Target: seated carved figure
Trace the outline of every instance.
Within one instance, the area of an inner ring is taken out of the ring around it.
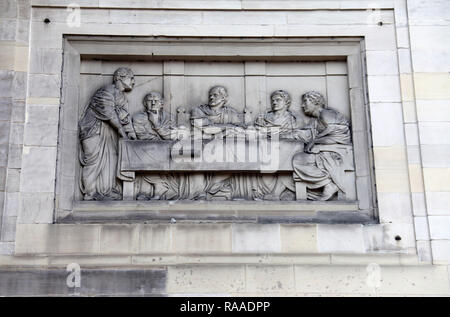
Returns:
[[[163,109],[163,100],[161,94],[157,92],[151,92],[145,96],[143,100],[145,111],[137,113],[133,117],[133,125],[138,139],[145,140],[154,140],[171,139],[172,126],[171,115]]]
[[[170,140],[172,133],[172,126],[171,115],[163,109],[163,99],[160,93],[156,92],[151,92],[144,97],[143,102],[145,111],[137,113],[133,117],[133,124],[138,140]],[[140,192],[136,195],[138,200],[158,199],[171,199],[178,196],[178,183],[175,176],[170,173],[163,174],[160,173],[156,174],[151,174],[143,175],[138,182]]]
[[[326,106],[324,97],[320,93],[312,91],[305,93],[302,97],[302,105],[304,113],[312,119],[309,125],[310,136],[303,152],[298,153],[293,157],[294,181],[299,182],[306,187],[307,193],[306,198],[310,200],[330,200],[340,191],[345,194],[345,188],[343,184],[341,165],[343,158],[338,149],[338,145],[351,145],[351,140],[350,123],[342,114],[337,111]]]
[[[209,100],[208,104],[198,106],[192,109],[190,117],[191,125],[202,130],[204,133],[211,134],[222,132],[227,128],[243,125],[242,116],[232,107],[228,105],[228,93],[225,87],[221,86],[213,86],[209,92]]]
[[[228,105],[228,93],[225,87],[221,86],[214,86],[209,91],[209,101],[207,105],[201,105],[192,109],[190,119],[191,125],[196,128],[201,130],[204,136],[213,135],[217,140],[217,134],[225,133],[222,136],[243,126],[243,116],[237,112],[237,110]],[[205,173],[203,181],[199,181],[191,182],[194,187],[190,190],[203,193],[196,197],[198,199],[220,197],[231,199],[231,177],[228,175]],[[200,190],[199,185],[204,182],[204,189]]]
[[[254,122],[255,128],[262,130],[267,130],[273,132],[275,131],[271,128],[277,128],[279,133],[280,133],[280,137],[291,138],[292,132],[296,127],[297,123],[297,119],[289,110],[291,102],[291,98],[288,92],[281,90],[275,90],[271,95],[271,110],[265,113],[258,116]]]
[[[261,173],[254,174],[250,173],[244,175],[237,175],[232,178],[233,197],[250,200],[294,200],[295,187],[291,175],[284,175]],[[296,129],[297,121],[296,117],[288,110],[291,103],[291,98],[288,92],[281,90],[276,90],[271,95],[271,110],[259,115],[255,120],[254,125],[256,129],[271,133],[273,138],[273,133],[278,133],[280,138],[293,138],[292,130]]]

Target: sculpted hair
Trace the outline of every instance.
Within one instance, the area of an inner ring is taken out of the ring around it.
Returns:
[[[271,94],[271,98],[272,98],[276,95],[278,95],[282,97],[285,101],[288,106],[288,108],[291,104],[291,99],[290,94],[286,91],[280,89],[275,91]]]
[[[115,83],[118,79],[123,78],[129,76],[134,76],[134,74],[130,68],[124,67],[120,67],[114,72],[113,76],[113,80]]]
[[[226,99],[228,98],[228,93],[226,88],[222,86],[214,86],[209,90],[209,94],[214,90],[216,89],[219,90],[220,94]]]
[[[147,94],[146,94],[143,99],[143,102],[144,106],[147,106],[147,98],[151,96],[158,96],[161,101],[162,106],[164,103],[164,101],[161,94],[158,92],[151,92]]]
[[[324,108],[327,108],[326,102],[324,96],[320,93],[316,91],[311,91],[302,95],[302,101],[305,101],[303,100],[308,99],[316,105],[320,106]]]

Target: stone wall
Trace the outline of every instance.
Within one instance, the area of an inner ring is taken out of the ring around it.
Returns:
[[[226,1],[77,1],[81,8],[81,24],[69,18],[75,12],[65,7],[74,1],[54,0],[34,0],[30,3],[10,0],[2,2],[1,21],[0,98],[0,199],[1,221],[0,294],[70,294],[71,290],[64,285],[63,270],[70,262],[79,264],[85,277],[94,276],[91,270],[95,268],[103,272],[104,279],[153,281],[139,294],[294,295],[449,295],[450,228],[449,145],[449,80],[448,43],[450,7],[446,0],[318,1],[281,1],[232,0]],[[62,46],[64,35],[104,36],[247,37],[270,38],[299,37],[360,37],[364,39],[364,73],[367,86],[365,106],[369,109],[375,176],[378,222],[373,224],[325,224],[197,223],[92,222],[63,224],[55,222],[55,181],[66,176],[56,172],[61,157],[57,147],[64,143],[58,127],[65,120],[75,126],[67,134],[76,133],[77,118],[60,118],[60,110],[67,106],[66,97],[61,98],[61,86],[66,80],[62,74],[72,65],[63,65],[63,54],[72,54]],[[102,279],[93,278],[79,290],[83,295],[101,294],[137,294],[138,282],[127,284],[122,288],[110,284],[106,290],[97,288]],[[21,284],[21,278],[32,281],[31,291]],[[13,279],[17,282],[7,290],[2,285],[10,285]],[[17,273],[20,269],[27,272],[20,277]],[[28,24],[31,35],[28,48]]]
[[[0,13],[0,45],[1,49],[0,58],[0,230],[0,254],[13,254],[14,248],[15,232],[19,206],[19,192],[25,116],[25,105],[27,81],[29,42],[29,29],[31,8],[29,0],[19,1],[2,1]]]

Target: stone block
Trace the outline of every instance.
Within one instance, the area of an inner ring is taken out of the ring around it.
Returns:
[[[194,266],[190,265],[178,265],[176,266],[169,266],[167,270],[167,293],[192,294],[226,294],[232,292],[241,292],[245,291],[245,265],[198,265]]]
[[[366,53],[367,73],[369,76],[384,75],[398,75],[398,60],[396,51],[367,51]]]
[[[403,74],[412,73],[412,64],[411,53],[409,48],[404,48],[406,49],[399,49],[397,50],[398,54],[398,58],[399,62],[398,66],[400,74]]]
[[[450,145],[450,141],[441,136],[446,135],[450,132],[450,122],[420,122],[419,127],[420,139],[421,145]]]
[[[21,145],[9,145],[9,150],[6,146],[8,155],[7,160],[9,169],[10,168],[21,168],[22,160],[22,154],[23,146]],[[1,166],[2,158],[2,145],[0,145],[0,164]]]
[[[281,251],[280,230],[280,224],[232,224],[232,253],[276,253]]]
[[[0,22],[0,40],[3,41],[13,41],[15,40],[16,28],[16,20],[12,19],[2,19]]]
[[[446,73],[414,73],[414,80],[416,99],[433,99],[435,100],[450,99],[450,74]]]
[[[410,187],[409,180],[408,169],[381,169],[376,171],[376,176],[377,192],[382,193],[380,192],[387,193],[405,193],[410,192]]]
[[[16,46],[15,51],[15,61],[14,70],[16,71],[23,72],[27,72],[28,70],[28,54],[29,50],[28,46]]]
[[[421,162],[421,157],[420,150],[418,145],[414,145],[412,146],[408,146],[407,149],[408,164],[420,164]]]
[[[312,267],[304,266],[295,266],[296,289],[301,292],[315,294],[358,294],[377,295],[382,294],[386,295],[390,294],[417,295],[434,295],[439,294],[444,295],[448,294],[449,290],[446,268],[437,266],[408,266],[404,267],[398,266],[337,266],[333,267],[321,266]]]
[[[9,139],[10,144],[17,145],[22,145],[24,142],[23,137],[24,139],[24,125],[21,123],[11,123],[10,128],[10,141]]]
[[[418,192],[424,192],[424,187],[422,170],[422,166],[419,164],[410,164],[408,168],[410,181],[411,192],[415,193]]]
[[[450,168],[423,168],[424,182],[426,192],[427,191],[450,191]]]
[[[154,254],[167,253],[171,251],[171,230],[169,225],[159,224],[144,224],[141,225],[139,245],[139,254]]]
[[[326,74],[329,75],[346,75],[348,74],[347,63],[343,61],[328,61],[330,62],[325,62],[326,68]]]
[[[0,255],[10,255],[14,254],[15,243],[13,242],[0,242]]]
[[[62,57],[63,53],[61,49],[43,48],[36,48],[31,51],[30,64],[30,74],[60,74],[62,69]]]
[[[17,217],[19,212],[19,201],[20,197],[18,192],[12,193],[5,192],[5,209],[3,215],[3,216],[8,217]]]
[[[286,63],[282,62],[278,62],[274,63],[270,62],[266,62],[266,76],[303,76],[307,75],[316,76],[322,76],[326,74],[325,63],[314,62],[314,63],[303,62],[297,63],[286,62]]]
[[[370,108],[372,131],[373,147],[402,146],[405,142],[405,138],[403,126],[402,110],[401,103],[371,103]]]
[[[0,17],[3,18],[16,18],[17,16],[17,1],[13,0],[5,0],[1,2],[0,7]]]
[[[448,19],[448,12],[450,12],[450,3],[444,0],[433,0],[429,1],[425,0],[415,0],[411,1],[408,1],[408,14],[411,25],[449,25]]]
[[[409,253],[413,253],[416,251],[415,246],[414,227],[412,222],[408,223],[401,223],[391,223],[375,225],[371,225],[363,227],[364,242],[367,252],[385,252],[400,251]]]
[[[364,246],[363,233],[361,225],[331,225],[319,224],[317,227],[318,253],[362,253],[365,251]]]
[[[17,20],[16,35],[16,42],[22,44],[28,44],[29,42],[30,28],[29,29],[30,23],[29,19],[25,20],[19,19],[21,20]],[[30,13],[31,12],[31,8],[29,8]]]
[[[17,99],[25,100],[26,99],[27,87],[27,72],[17,71],[14,74],[13,86],[14,92],[14,98]]]
[[[61,75],[51,75],[33,74],[29,74],[29,81],[28,97],[36,97],[43,98],[41,97],[50,98],[58,98],[60,95]]]
[[[276,265],[248,265],[246,268],[246,292],[257,292],[264,296],[264,294],[282,292],[290,292],[295,290],[295,282],[294,267],[291,265],[282,265],[284,266]]]
[[[12,114],[13,102],[11,99],[12,98],[0,98],[0,121],[9,121],[11,117]]]
[[[23,124],[25,120],[25,101],[19,100],[14,100],[12,104],[11,117],[11,122],[16,123],[21,123]]]
[[[417,116],[420,121],[439,121],[437,122],[446,121],[450,121],[450,108],[448,104],[448,100],[416,100],[417,112]]]
[[[377,197],[378,199],[378,204],[380,221],[381,223],[398,222],[412,222],[412,211],[410,193],[378,193]]]
[[[425,201],[425,197],[424,193],[411,193],[411,197],[413,212],[414,216],[425,216],[427,212],[427,209]]]
[[[100,252],[103,254],[134,254],[138,252],[139,244],[139,236],[140,226],[138,225],[118,224],[116,225],[102,225],[100,231]]]
[[[6,146],[9,142],[10,134],[10,129],[11,125],[9,121],[0,121],[0,144],[6,144]]]
[[[6,143],[1,144],[0,142],[0,166],[7,166],[8,164],[8,144]]]
[[[54,201],[54,192],[46,193],[30,193],[22,192],[20,195],[20,200],[21,200],[19,213],[18,218],[18,222],[22,224],[45,223],[53,223]]]
[[[5,167],[0,167],[0,192],[2,192],[2,196],[3,195],[6,188],[6,182],[7,172],[7,168]],[[0,207],[3,207],[3,201],[2,199],[2,204],[0,204]]]
[[[99,241],[100,233],[100,225],[66,225],[44,224],[18,224],[16,238],[16,254],[98,254],[100,250],[100,245]]]
[[[407,167],[406,147],[402,146],[389,146],[385,147],[377,146],[373,148],[375,164],[375,169],[403,169]]]
[[[281,249],[283,253],[317,253],[317,225],[308,225],[280,224],[281,245]]]
[[[434,192],[426,192],[426,194],[427,200],[426,198],[427,211],[429,215],[445,215],[449,216],[450,214],[450,192],[441,192],[438,191]]]
[[[25,125],[25,133],[23,143],[27,146],[57,146],[58,130],[58,124],[50,124],[43,122],[37,124],[31,123]]]
[[[16,271],[9,269],[2,269],[0,272],[0,296],[108,296],[162,296],[165,294],[166,272],[160,269],[144,269],[104,268],[100,269],[90,268],[86,269],[82,267],[80,271],[80,288],[69,288],[67,285],[68,272],[64,269],[56,268],[37,269],[33,268]]]
[[[274,12],[252,11],[230,11],[224,12],[210,11],[206,11],[203,13],[202,24],[213,25],[244,25],[248,24],[255,25],[265,25],[269,24],[276,25],[282,25],[287,23],[287,17],[285,12]]]
[[[398,76],[368,76],[369,98],[371,102],[382,102],[386,103],[391,102],[401,102],[400,85]]]
[[[448,240],[434,240],[430,242],[432,243],[431,244],[433,259],[433,264],[439,264],[448,265],[450,262],[450,241]]]
[[[20,188],[20,169],[8,169],[8,172],[6,182],[6,191],[9,193],[15,193],[19,192]],[[0,178],[1,180],[1,175]]]
[[[417,246],[417,253],[419,260],[420,263],[432,263],[431,245],[430,241],[418,241],[416,242]]]
[[[429,226],[431,239],[436,240],[442,239],[443,240],[450,240],[450,216],[429,216],[428,219]]]
[[[17,217],[7,217],[3,216],[1,230],[1,241],[8,242],[13,242],[15,239],[16,229]]]
[[[24,192],[53,192],[54,188],[56,161],[56,147],[24,147],[22,174],[21,190]]]
[[[1,50],[0,51],[0,69],[5,70],[12,70],[14,69],[15,57],[15,45],[11,44],[2,44],[4,45],[0,45]]]
[[[0,70],[0,96],[2,96],[2,98],[8,98],[16,97],[13,95],[14,89],[13,91],[14,72],[10,70]]]
[[[210,253],[231,253],[232,248],[231,237],[231,224],[201,224],[197,225],[191,224],[177,224],[172,226],[171,225],[172,233],[172,251],[178,253],[197,253],[201,254]]]
[[[430,233],[428,228],[428,224],[427,217],[414,217],[414,223],[416,240],[429,240],[430,238]]]

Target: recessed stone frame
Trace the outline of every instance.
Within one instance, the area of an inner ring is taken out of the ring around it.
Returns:
[[[378,223],[370,127],[370,118],[365,77],[364,39],[359,37],[331,38],[223,38],[129,37],[66,36],[64,40],[64,59],[58,147],[58,155],[56,189],[56,221],[61,223],[80,222],[156,222],[179,221],[283,223]],[[289,62],[312,61],[346,61],[348,70],[348,81],[356,179],[357,201],[329,201],[325,202],[309,201],[254,201],[91,201],[78,201],[75,197],[79,165],[78,156],[78,120],[80,69],[81,62],[83,58],[122,61],[224,61],[278,61]]]

